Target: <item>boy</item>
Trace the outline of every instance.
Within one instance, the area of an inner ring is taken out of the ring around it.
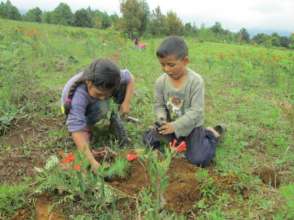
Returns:
[[[179,143],[179,140],[184,140],[187,144],[187,150],[184,156],[192,163],[199,166],[207,166],[213,158],[215,154],[216,145],[220,136],[224,132],[224,128],[220,124],[214,128],[203,128],[204,118],[204,83],[202,77],[187,67],[189,62],[188,55],[188,49],[183,39],[176,36],[171,36],[164,40],[159,47],[156,53],[164,73],[156,80],[155,89],[155,109],[157,120],[157,129],[153,128],[145,133],[143,139],[144,143],[154,148],[158,148],[162,138],[169,141],[176,139]]]

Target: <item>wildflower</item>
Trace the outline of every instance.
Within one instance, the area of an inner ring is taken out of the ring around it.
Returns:
[[[62,159],[61,163],[70,163],[74,161],[75,159],[74,154],[73,153],[69,153],[69,155],[68,153],[64,159],[63,157],[63,161]]]
[[[75,164],[73,167],[74,170],[79,171],[81,170],[81,166],[79,164]]]

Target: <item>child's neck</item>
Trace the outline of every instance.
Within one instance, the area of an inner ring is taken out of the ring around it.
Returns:
[[[185,84],[187,77],[188,73],[187,75],[187,69],[185,69],[184,74],[179,78],[178,79],[174,79],[170,78],[170,81],[174,87],[178,89],[179,88],[180,88]]]

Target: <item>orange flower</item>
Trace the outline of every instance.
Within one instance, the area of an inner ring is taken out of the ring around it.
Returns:
[[[81,170],[81,166],[79,164],[75,164],[73,168],[74,170],[79,171]]]
[[[70,163],[74,161],[75,159],[74,154],[72,153],[68,153],[65,158],[62,158],[64,159],[60,162],[65,163]]]

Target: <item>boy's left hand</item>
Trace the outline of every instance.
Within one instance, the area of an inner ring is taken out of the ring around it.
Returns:
[[[175,132],[175,129],[172,123],[169,123],[167,122],[165,123],[158,129],[160,134],[164,135],[171,134]]]

